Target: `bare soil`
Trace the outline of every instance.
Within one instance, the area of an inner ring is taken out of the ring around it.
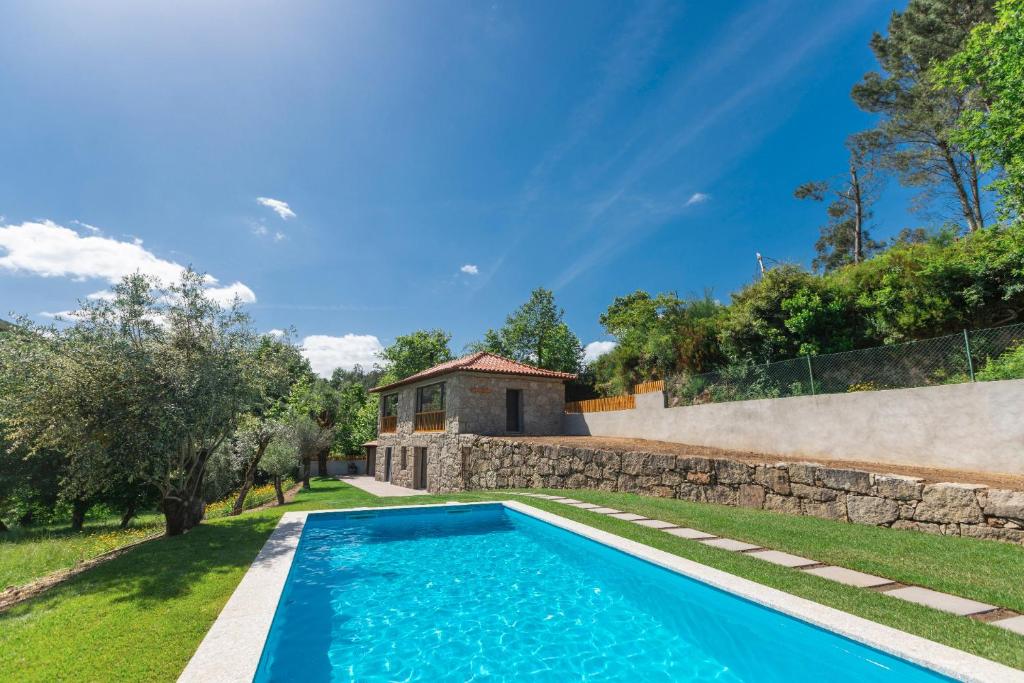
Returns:
[[[993,488],[1024,490],[1024,475],[975,472],[966,470],[904,465],[854,460],[840,460],[818,457],[780,456],[660,441],[630,438],[583,436],[548,436],[544,437],[504,437],[513,441],[617,451],[632,451],[711,458],[727,458],[753,464],[770,464],[789,461],[812,462],[831,467],[860,470],[884,474],[889,473],[922,478],[928,483],[954,482],[986,485]]]

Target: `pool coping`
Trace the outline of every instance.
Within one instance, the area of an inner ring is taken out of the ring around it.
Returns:
[[[719,589],[955,679],[971,683],[1024,683],[1024,672],[990,660],[811,601],[534,507],[519,501],[506,500],[422,505],[382,506],[285,513],[235,590],[178,679],[179,683],[233,683],[253,680],[304,525],[309,515],[455,506],[501,505]]]

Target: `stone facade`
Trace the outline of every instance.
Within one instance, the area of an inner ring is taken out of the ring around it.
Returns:
[[[438,468],[446,472],[443,490],[525,488],[590,488],[762,509],[863,524],[1004,541],[1024,544],[1024,492],[996,489],[978,485],[950,483],[926,484],[921,479],[830,467],[804,462],[754,465],[732,460],[553,446],[471,435],[456,435],[439,449]]]
[[[461,470],[456,465],[461,453],[458,435],[468,433],[487,435],[506,435],[506,390],[515,389],[521,392],[520,420],[522,429],[516,435],[551,435],[559,433],[565,401],[565,390],[563,380],[476,372],[457,371],[397,388],[394,392],[383,392],[381,397],[398,394],[398,411],[396,432],[380,433],[377,439],[375,478],[384,481],[387,461],[387,448],[391,449],[390,482],[397,485],[414,488],[419,480],[415,455],[417,448],[426,448],[426,489],[432,492],[446,492],[462,490]],[[445,430],[438,432],[415,432],[416,389],[440,382],[445,384]],[[403,468],[402,448],[406,450]]]

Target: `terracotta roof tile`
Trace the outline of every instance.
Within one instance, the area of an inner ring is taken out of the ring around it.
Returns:
[[[370,392],[379,392],[452,372],[461,371],[478,372],[561,379],[566,380],[576,378],[575,374],[544,369],[516,361],[488,352],[477,352],[432,367],[393,383],[373,388]]]

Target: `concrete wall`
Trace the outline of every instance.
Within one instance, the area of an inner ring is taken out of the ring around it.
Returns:
[[[844,460],[860,460],[1005,473],[1024,474],[1024,379],[931,387],[734,402],[665,408],[662,393],[639,395],[635,410],[565,415],[562,422],[565,434],[641,438],[757,452],[783,457],[796,455]]]
[[[348,467],[350,462],[355,464],[357,468],[356,474],[365,474],[365,469],[367,463],[365,459],[346,461],[336,460],[328,460],[327,465],[327,476],[336,476],[349,474]],[[311,463],[311,472],[312,476],[320,476],[319,471],[319,464],[317,459],[313,459]]]

